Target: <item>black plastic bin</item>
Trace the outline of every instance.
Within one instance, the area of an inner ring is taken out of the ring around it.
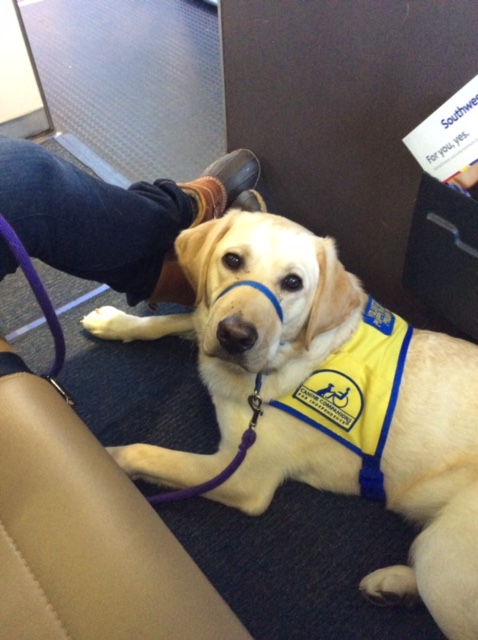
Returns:
[[[421,181],[410,233],[404,272],[404,286],[412,291],[430,307],[441,314],[461,331],[478,341],[478,201],[457,192],[428,175],[424,174]]]

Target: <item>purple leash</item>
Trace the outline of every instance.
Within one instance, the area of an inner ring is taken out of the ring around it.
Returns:
[[[243,433],[237,454],[225,469],[215,477],[208,481],[199,485],[185,489],[155,495],[146,498],[151,505],[160,505],[199,496],[218,487],[231,477],[245,459],[248,450],[254,443],[256,439],[256,434],[255,430],[259,416],[263,413],[261,409],[262,403],[262,399],[259,394],[262,383],[262,375],[259,373],[256,378],[255,390],[253,394],[249,396],[248,401],[253,413],[251,421],[247,430]]]
[[[44,287],[21,241],[11,226],[4,217],[0,214],[0,234],[4,239],[17,260],[24,273],[27,280],[43,312],[53,337],[55,345],[55,359],[49,374],[45,376],[59,391],[59,385],[50,379],[59,374],[64,362],[66,352],[64,336],[55,311]]]
[[[220,474],[208,481],[199,485],[182,490],[174,491],[167,493],[154,495],[145,499],[152,505],[164,504],[199,496],[218,487],[231,477],[244,460],[248,450],[256,440],[256,432],[250,427],[243,433],[241,443],[239,446],[238,452],[230,463]]]

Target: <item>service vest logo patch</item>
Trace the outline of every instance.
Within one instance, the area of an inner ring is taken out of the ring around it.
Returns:
[[[362,413],[364,404],[363,392],[353,379],[341,372],[333,369],[322,369],[313,373],[310,378],[294,392],[293,397],[312,411],[308,415],[314,416],[314,411],[324,418],[331,421],[337,427],[347,432],[353,428]]]

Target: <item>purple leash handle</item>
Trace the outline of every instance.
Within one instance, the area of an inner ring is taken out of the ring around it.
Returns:
[[[217,476],[206,482],[190,488],[152,496],[146,498],[151,505],[164,504],[199,496],[218,487],[231,477],[244,460],[248,450],[256,440],[256,434],[254,429],[251,425],[244,433],[236,455],[226,468]]]
[[[64,363],[66,351],[64,336],[55,311],[43,285],[21,241],[11,226],[4,217],[0,214],[0,235],[2,235],[21,267],[42,310],[49,326],[55,345],[55,359],[49,374],[50,378],[58,375]]]

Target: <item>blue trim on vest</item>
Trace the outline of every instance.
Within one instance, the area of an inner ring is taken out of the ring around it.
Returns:
[[[391,395],[380,438],[376,454],[381,457],[386,442],[398,399],[399,392],[400,388],[409,346],[413,333],[413,327],[409,326],[401,347],[393,384]]]
[[[279,302],[277,298],[271,290],[264,285],[258,282],[250,280],[242,280],[234,283],[225,289],[216,299],[217,300],[227,293],[231,290],[239,286],[249,286],[259,291],[265,295],[272,303],[282,324],[283,321],[283,314],[282,309]]]
[[[397,402],[408,349],[413,332],[413,328],[409,326],[401,347],[393,384],[389,403],[382,427],[381,433],[377,449],[374,456],[362,454],[363,461],[359,479],[361,490],[361,495],[367,499],[385,501],[386,497],[384,487],[384,478],[383,473],[380,468],[382,454],[386,443]]]
[[[360,448],[345,440],[338,435],[330,431],[325,427],[314,421],[290,406],[282,403],[276,400],[270,400],[268,404],[287,413],[308,424],[338,442],[361,457],[363,454]]]

